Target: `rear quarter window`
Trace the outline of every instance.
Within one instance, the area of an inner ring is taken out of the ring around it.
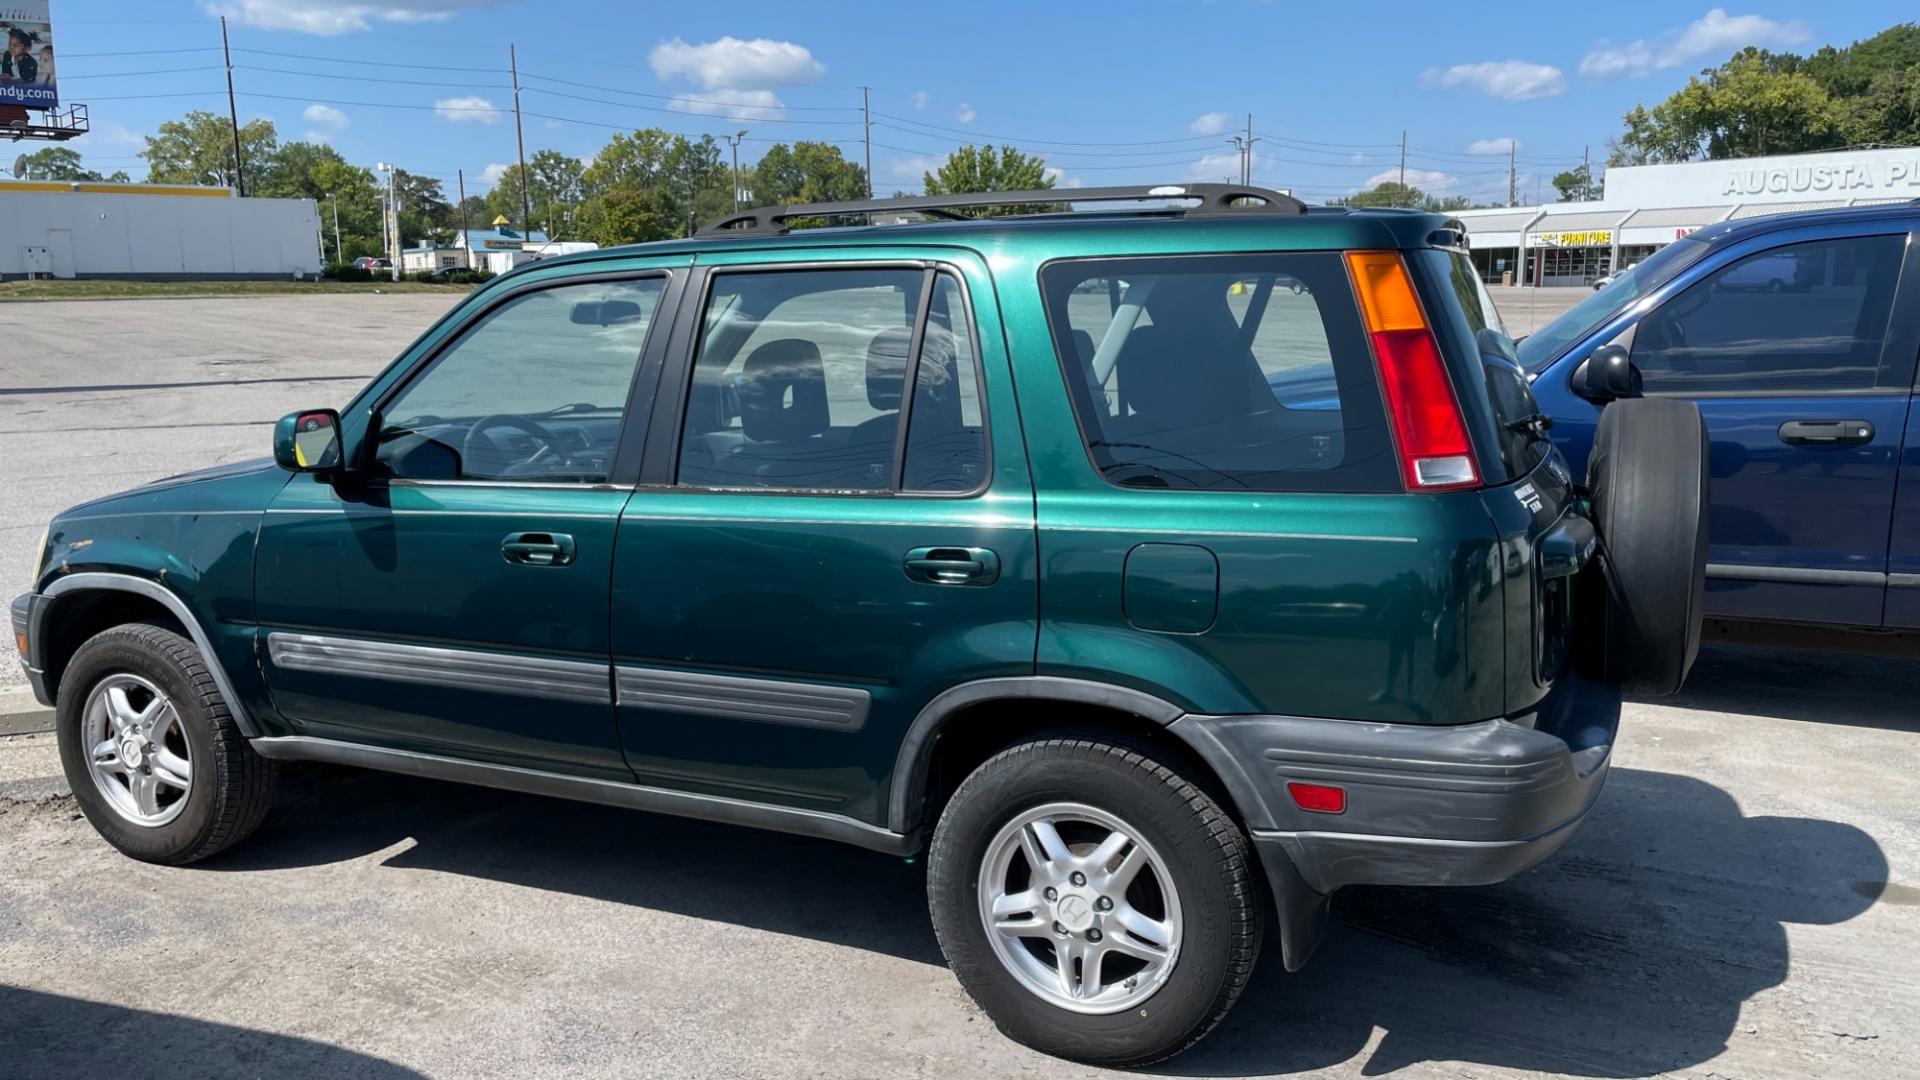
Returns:
[[[1088,456],[1104,478],[1121,486],[1210,490],[1398,492],[1400,483],[1369,348],[1339,253],[1290,253],[1065,261],[1043,268],[1041,282],[1055,343]]]

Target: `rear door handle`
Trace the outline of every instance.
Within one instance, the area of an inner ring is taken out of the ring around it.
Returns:
[[[1858,445],[1871,442],[1875,434],[1875,427],[1870,421],[1862,419],[1843,419],[1839,420],[1803,420],[1784,422],[1778,429],[1779,438],[1786,443],[1796,445]]]
[[[563,566],[573,563],[577,551],[574,538],[567,534],[543,532],[519,532],[506,535],[502,542],[502,556],[510,563],[534,566]]]
[[[910,550],[906,555],[903,566],[909,579],[924,583],[946,585],[987,585],[998,579],[1000,564],[997,554],[988,549],[973,547],[921,547]]]

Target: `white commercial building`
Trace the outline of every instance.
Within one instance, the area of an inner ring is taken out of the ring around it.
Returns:
[[[1458,212],[1467,227],[1474,260],[1486,281],[1534,285],[1585,285],[1614,267],[1630,265],[1698,228],[1720,221],[1787,212],[1920,199],[1920,147],[1856,150],[1607,169],[1602,200]]]
[[[0,277],[40,276],[60,278],[272,278],[317,277],[321,269],[318,211],[312,199],[237,198],[231,189],[174,185],[52,181],[0,182]]]

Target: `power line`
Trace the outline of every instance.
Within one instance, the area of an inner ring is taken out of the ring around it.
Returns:
[[[198,66],[119,72],[89,72],[83,75],[64,76],[60,80],[61,84],[94,79],[132,77],[195,72],[218,71],[223,69],[218,65],[198,65]]]
[[[809,106],[781,104],[776,106],[756,106],[687,97],[683,95],[661,94],[623,89],[556,78],[523,71],[521,75],[522,79],[532,79],[580,88],[651,99],[682,102],[728,108],[761,109],[778,109],[790,111],[811,111],[856,112],[860,111],[857,107],[845,106]],[[537,89],[532,86],[524,89]]]
[[[194,47],[173,49],[148,49],[117,51],[87,52],[60,52],[60,59],[65,60],[81,58],[93,58],[131,56],[150,57],[160,55],[172,55],[192,53],[217,52],[222,50],[216,47]]]
[[[1166,140],[1150,140],[1134,142],[1118,141],[1099,142],[1035,139],[1008,136],[926,123],[895,115],[876,111],[873,115],[922,128],[979,139],[1000,140],[1012,143],[1072,146],[1113,147],[1167,145],[1217,141],[1219,137],[1214,135],[1196,136]]]
[[[511,90],[507,84],[477,83],[451,83],[435,80],[417,80],[384,78],[372,76],[348,75],[326,72],[313,72],[243,64],[235,66],[237,70],[254,71],[315,78],[348,80],[357,83],[375,82],[402,85],[429,86],[444,89],[478,89]]]
[[[534,86],[524,86],[523,91],[585,102],[607,105],[619,108],[685,116],[716,115],[694,112],[690,110],[659,107],[585,96]],[[859,126],[860,120],[806,120],[777,117],[741,115],[737,113],[728,113],[719,118],[754,123],[779,123],[813,125]],[[753,106],[725,105],[730,110],[770,109],[779,108],[774,106],[759,107]]]
[[[468,73],[507,74],[507,69],[492,69],[475,67],[468,65],[428,65],[385,60],[366,60],[236,47],[232,52],[329,63],[455,72]]]

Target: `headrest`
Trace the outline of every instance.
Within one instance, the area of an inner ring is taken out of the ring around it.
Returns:
[[[898,410],[901,406],[902,389],[912,336],[908,327],[895,327],[882,331],[873,338],[867,351],[866,370],[866,390],[869,403],[875,410],[883,412]]]
[[[831,426],[823,361],[817,346],[803,339],[781,339],[759,346],[748,356],[736,381],[743,433],[755,441],[796,441],[824,433]]]

